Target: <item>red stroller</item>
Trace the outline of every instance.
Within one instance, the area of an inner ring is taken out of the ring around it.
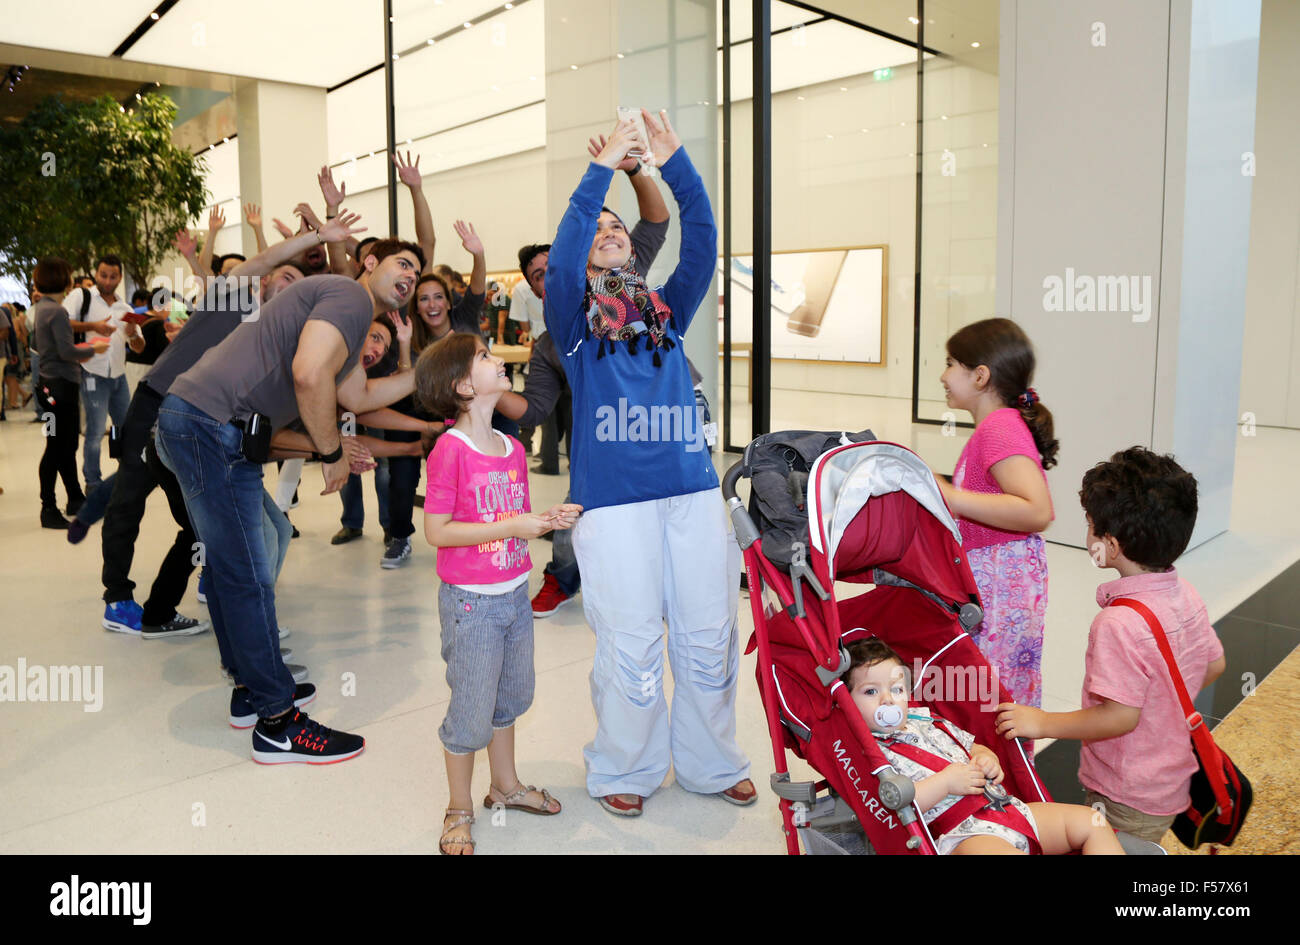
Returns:
[[[1051,800],[1021,746],[996,735],[994,706],[1010,699],[968,633],[982,618],[977,589],[960,544],[960,534],[929,469],[913,452],[896,444],[834,435],[827,451],[791,448],[829,435],[781,433],[757,438],[724,477],[723,490],[744,556],[755,627],[748,651],[758,650],[757,673],[776,759],[772,787],[779,797],[789,854],[798,854],[800,836],[807,852],[935,853],[934,842],[914,801],[914,785],[890,766],[838,676],[848,667],[844,644],[874,634],[893,648],[914,671],[911,702],[966,730],[1000,757],[1006,791],[1028,802]],[[795,507],[806,483],[806,511],[800,536],[771,518],[783,503]],[[784,750],[790,749],[826,778],[820,782],[791,782]],[[734,491],[740,477],[751,478],[762,534]],[[875,585],[860,595],[836,601],[835,580]]]

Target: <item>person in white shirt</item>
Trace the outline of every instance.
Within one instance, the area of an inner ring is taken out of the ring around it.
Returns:
[[[100,461],[106,417],[110,417],[114,426],[119,426],[124,422],[131,395],[125,373],[125,354],[127,344],[136,352],[143,351],[145,342],[137,326],[123,320],[123,316],[131,312],[130,305],[116,293],[123,278],[120,258],[108,254],[98,260],[94,276],[94,289],[83,288],[69,293],[63,302],[74,331],[92,331],[106,336],[110,343],[108,351],[86,360],[82,365],[81,391],[86,420],[83,454],[83,471],[87,494],[98,486],[102,479]],[[87,294],[90,298],[88,308],[85,301]]]
[[[545,274],[549,245],[534,245],[524,246],[519,252],[520,266],[526,277],[517,283],[511,293],[511,305],[509,315],[510,320],[529,323],[529,335],[535,343],[546,331],[541,297],[531,284],[535,279],[540,289]]]

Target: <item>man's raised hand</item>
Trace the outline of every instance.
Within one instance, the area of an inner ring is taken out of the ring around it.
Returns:
[[[419,167],[419,154],[412,164],[409,149],[403,158],[400,152],[390,155],[397,170],[397,175],[402,184],[412,188],[421,187],[422,177]]]
[[[327,242],[342,242],[351,236],[357,233],[365,232],[367,228],[354,226],[361,219],[359,214],[341,211],[338,216],[319,227],[318,233]]]
[[[322,166],[318,176],[318,182],[324,198],[328,215],[330,211],[337,211],[346,195],[346,184],[336,187],[332,174],[332,170],[327,166]]]

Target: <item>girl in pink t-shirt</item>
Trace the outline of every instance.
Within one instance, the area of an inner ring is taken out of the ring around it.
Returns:
[[[491,771],[491,788],[483,804],[545,815],[560,813],[560,804],[546,791],[523,785],[515,772],[513,722],[531,706],[534,690],[532,609],[526,587],[531,568],[526,542],[551,530],[572,528],[582,508],[575,505],[559,505],[539,515],[530,510],[526,462],[520,442],[491,428],[492,413],[502,393],[511,388],[502,360],[491,356],[479,336],[454,333],[424,349],[415,368],[416,397],[435,416],[456,417],[455,427],[440,437],[428,460],[424,535],[437,549],[441,638],[451,699],[438,735],[443,743],[450,798],[439,846],[441,853],[473,853],[471,784],[475,752],[486,747]]]
[[[961,453],[950,484],[939,476],[939,485],[952,512],[958,516],[965,550],[980,593],[985,619],[973,632],[976,642],[1018,704],[1041,705],[1041,656],[1047,599],[1047,566],[1041,532],[1055,517],[1044,471],[1054,465],[1059,442],[1054,438],[1052,416],[1030,386],[1035,365],[1032,346],[1022,330],[1011,320],[998,318],[971,323],[947,341],[947,366],[941,378],[949,406],[972,413],[977,427]]]

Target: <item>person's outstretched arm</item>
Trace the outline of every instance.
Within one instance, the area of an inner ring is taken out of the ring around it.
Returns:
[[[267,248],[252,258],[239,263],[229,275],[233,277],[261,277],[313,246],[323,242],[331,245],[347,238],[353,233],[364,232],[366,228],[354,226],[360,219],[359,215],[346,212],[323,224],[318,231],[308,230]]]
[[[640,142],[632,121],[626,120],[618,124],[606,145],[588,167],[572,196],[549,252],[545,282],[544,315],[548,332],[553,333],[561,356],[574,349],[584,335],[585,317],[580,308],[586,291],[586,267],[601,208],[615,169],[626,157],[628,151]]]
[[[250,203],[243,205],[245,223],[253,230],[258,253],[264,252],[267,248],[267,243],[264,232],[260,206]]]
[[[714,277],[717,249],[717,229],[710,203],[702,181],[671,125],[666,112],[660,111],[661,124],[643,109],[651,150],[656,156],[665,155],[661,171],[679,206],[682,235],[678,265],[664,286],[663,297],[673,314],[673,321],[678,333],[685,334]]]
[[[199,262],[201,271],[200,277],[206,281],[212,279],[214,275],[212,271],[211,264],[214,253],[216,236],[225,223],[224,215],[219,206],[214,206],[210,212],[209,221],[209,230],[202,249]]]
[[[429,273],[433,269],[436,240],[430,207],[422,190],[422,175],[419,169],[419,155],[413,164],[408,150],[403,161],[401,154],[393,154],[391,158],[396,168],[399,181],[409,188],[413,204],[416,240],[425,255],[425,264],[421,274]]]

